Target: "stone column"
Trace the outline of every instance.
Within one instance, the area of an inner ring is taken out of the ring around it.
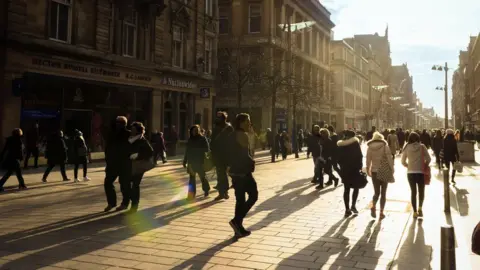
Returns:
[[[152,107],[151,114],[151,126],[152,124],[151,130],[155,131],[153,130],[163,131],[161,127],[162,127],[163,117],[162,119],[163,113],[163,100],[162,96],[163,92],[160,90],[154,89],[152,92],[151,109]]]

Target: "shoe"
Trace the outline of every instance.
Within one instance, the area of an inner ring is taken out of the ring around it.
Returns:
[[[218,196],[214,198],[214,201],[219,201],[223,199],[227,199],[226,198],[224,194],[219,194]]]
[[[359,211],[355,208],[357,207],[352,207],[351,210],[354,214],[358,215]]]
[[[224,193],[224,199],[228,200],[230,198],[227,192],[225,195]]]
[[[386,217],[384,213],[382,212],[380,212],[380,220],[382,220]]]
[[[85,177],[84,176],[83,181],[87,182],[91,180],[89,177]]]
[[[422,208],[419,208],[418,213],[418,217],[423,217],[423,212]]]
[[[128,209],[128,206],[121,204],[123,205],[121,205],[115,209],[117,210],[115,211],[122,211]]]
[[[47,179],[43,178],[42,181],[43,183],[47,183]]]
[[[19,190],[23,190],[27,189],[27,186],[25,185],[19,185]]]
[[[242,236],[245,237],[249,236],[251,235],[251,231],[246,230],[242,225],[240,228],[241,233],[242,231]]]
[[[376,209],[374,208],[369,209],[371,210],[371,216],[372,218],[376,218]]]
[[[329,186],[333,184],[333,182],[334,181],[330,180],[328,181],[326,181],[328,182],[324,184],[327,186]]]
[[[77,183],[81,181],[77,178],[75,178],[74,181],[74,183]]]
[[[352,211],[348,210],[346,210],[344,217],[346,218],[352,215]]]
[[[209,191],[205,191],[207,192],[204,192],[204,196],[205,198],[209,196]]]
[[[417,212],[414,212],[413,214],[413,218],[415,219],[419,218],[417,217],[419,216]]]
[[[235,236],[242,237],[242,232],[239,227],[233,219],[229,222],[229,224],[232,228],[235,234]]]
[[[314,179],[311,180],[312,185],[313,184],[318,183],[318,180],[314,178]]]
[[[319,185],[314,188],[317,190],[321,190],[325,187],[323,185]]]
[[[64,178],[66,179],[63,179],[63,181],[70,181],[72,180],[68,178]]]
[[[127,212],[127,214],[133,214],[137,213],[138,209],[137,207],[131,207]]]
[[[108,212],[111,211],[114,207],[115,209],[115,205],[108,205],[104,210],[104,212]]]

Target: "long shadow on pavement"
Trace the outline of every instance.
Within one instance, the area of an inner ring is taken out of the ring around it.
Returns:
[[[430,269],[429,265],[431,261],[432,255],[432,248],[429,244],[428,247],[425,242],[425,237],[424,230],[422,224],[422,220],[413,220],[408,230],[408,234],[405,240],[399,250],[397,258],[392,262],[391,268],[398,270],[425,269]]]

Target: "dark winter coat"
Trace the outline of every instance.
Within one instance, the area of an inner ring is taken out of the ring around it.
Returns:
[[[211,145],[210,145],[212,153],[212,157],[215,165],[219,164],[224,165],[225,162],[230,154],[229,143],[229,138],[231,133],[234,132],[234,128],[228,123],[224,126],[217,126],[213,129],[211,139]]]
[[[6,169],[14,168],[18,163],[21,160],[23,160],[23,144],[21,138],[21,137],[16,136],[12,136],[7,138],[5,145],[0,155],[0,165]]]
[[[333,141],[329,138],[325,139],[326,138],[322,138],[320,142],[322,146],[322,151],[321,156],[322,154],[323,159],[327,160],[331,160],[333,155],[334,149]]]
[[[458,149],[457,142],[453,136],[451,136],[447,135],[443,142],[444,146],[444,158],[445,162],[454,162],[459,161],[459,154]]]
[[[125,128],[113,130],[107,142],[105,150],[105,157],[108,170],[109,169],[116,169],[120,170],[128,167],[130,163],[130,144],[128,140],[130,136],[130,131]]]
[[[67,147],[64,138],[59,136],[55,134],[50,137],[47,141],[46,152],[45,156],[48,161],[48,164],[52,165],[63,164],[66,162],[67,156]]]
[[[432,150],[433,148],[434,153],[439,154],[443,148],[443,138],[441,137],[435,136],[433,139]]]
[[[140,160],[148,160],[152,158],[153,152],[152,146],[150,144],[147,139],[143,136],[136,140],[132,143],[130,143],[129,155],[135,154],[139,154],[135,160],[139,161]]]
[[[431,138],[429,134],[427,133],[422,133],[420,136],[420,140],[422,144],[424,144],[427,148],[427,149],[431,148]]]
[[[351,187],[352,180],[357,178],[352,176],[356,175],[362,169],[363,163],[363,155],[360,146],[358,138],[354,137],[346,140],[341,140],[337,142],[338,148],[337,152],[338,154],[338,164],[340,167],[340,174],[342,181],[346,187]]]
[[[186,147],[186,151],[184,157],[184,164],[188,164],[193,167],[195,171],[199,170],[203,170],[203,167],[206,153],[209,152],[209,145],[207,140],[204,136],[198,135],[190,137],[187,143]]]
[[[315,158],[319,157],[322,153],[321,136],[319,135],[313,135],[313,134],[308,138],[307,145],[307,154],[308,156],[311,152],[312,157]]]
[[[231,135],[230,140],[231,141],[230,148],[231,150],[228,161],[230,168],[229,174],[233,176],[242,176],[247,175],[254,172],[255,168],[255,162],[250,153],[250,147],[248,135],[243,129],[238,129]]]
[[[397,134],[397,136],[400,147],[404,147],[402,146],[404,145],[406,140],[405,135],[406,134],[402,131],[398,131]]]
[[[78,135],[74,137],[73,144],[74,150],[73,148],[74,158],[73,163],[83,163],[87,161],[88,152],[88,148],[87,147],[83,136],[78,136]]]
[[[370,131],[366,133],[366,137],[365,140],[368,141],[372,140],[373,136],[374,131],[373,133],[373,131]]]

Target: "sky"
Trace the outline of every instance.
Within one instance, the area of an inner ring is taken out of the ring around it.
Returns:
[[[449,113],[451,117],[451,83],[453,71],[458,67],[459,50],[466,50],[469,42],[469,37],[478,35],[480,31],[480,0],[319,0],[332,14],[332,20],[336,25],[333,31],[335,40],[351,37],[355,34],[375,34],[383,35],[388,24],[392,62],[394,66],[406,63],[413,78],[413,88],[425,107],[433,107],[439,116],[444,117],[444,93],[434,89],[439,86],[444,87],[444,72],[430,70],[433,65],[443,65],[448,61],[449,71]]]

